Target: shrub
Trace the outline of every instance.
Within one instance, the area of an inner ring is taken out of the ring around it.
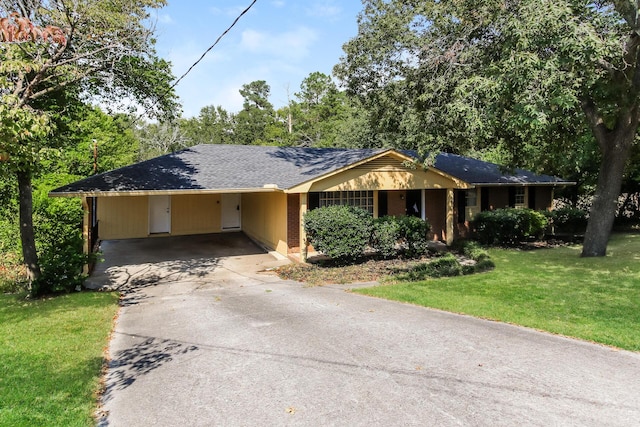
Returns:
[[[72,291],[76,286],[81,285],[85,277],[82,272],[82,268],[87,261],[87,256],[82,252],[83,242],[80,226],[82,222],[82,209],[78,200],[58,199],[40,200],[34,211],[34,223],[42,276],[32,284],[32,294],[37,295]]]
[[[307,212],[304,216],[304,227],[309,241],[317,250],[334,259],[342,262],[353,261],[362,256],[371,239],[373,228],[373,218],[367,211],[357,207],[334,205],[315,209]]]
[[[476,215],[473,222],[476,237],[482,244],[497,245],[514,245],[530,238],[541,238],[544,234],[548,221],[544,214],[530,209],[521,209],[507,208],[481,212]]]
[[[458,276],[463,274],[463,268],[455,256],[451,252],[444,255],[429,262],[421,263],[415,266],[404,275],[399,276],[399,279],[407,281],[419,281],[424,280],[429,277],[436,278],[443,277]]]
[[[398,254],[401,236],[401,228],[399,223],[395,217],[391,216],[384,216],[374,220],[374,227],[372,245],[382,257],[389,258],[397,256]]]
[[[426,253],[428,242],[427,234],[431,227],[428,222],[419,218],[407,216],[400,217],[388,216],[384,216],[374,220],[374,229],[372,245],[383,257],[388,258],[396,256],[403,250],[407,256],[413,257]]]
[[[437,258],[426,265],[430,276],[433,277],[446,277],[457,276],[462,275],[462,267],[456,257],[451,253],[447,253],[441,257]]]
[[[397,217],[400,228],[400,235],[403,242],[405,244],[407,255],[412,256],[416,256],[424,254],[427,250],[428,242],[427,234],[430,230],[430,225],[428,222],[417,217],[409,216]]]
[[[474,268],[474,273],[477,273],[486,271],[491,270],[495,268],[495,264],[491,259],[487,258],[484,259],[476,261],[478,262],[473,266]]]
[[[586,212],[580,209],[569,206],[567,206],[547,212],[547,215],[554,227],[556,232],[575,233],[582,232],[586,229],[587,223],[587,216]]]
[[[478,242],[470,240],[460,240],[455,242],[454,243],[454,249],[465,256],[477,262],[489,258],[489,254]]]

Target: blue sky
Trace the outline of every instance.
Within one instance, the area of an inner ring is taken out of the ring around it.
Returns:
[[[312,72],[319,71],[329,75],[342,54],[342,45],[357,34],[357,15],[363,7],[360,0],[259,0],[252,8],[204,59],[176,88],[183,106],[183,117],[197,116],[202,106],[219,105],[232,113],[242,108],[242,98],[238,91],[242,85],[257,80],[265,80],[271,87],[271,101],[277,109],[287,104],[287,88],[290,96],[299,91],[301,81]],[[156,29],[158,55],[172,62],[174,76],[180,77],[251,2],[251,0],[169,0],[169,4],[158,11]]]

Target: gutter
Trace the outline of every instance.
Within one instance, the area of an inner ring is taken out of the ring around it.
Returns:
[[[242,193],[270,193],[277,192],[284,193],[284,190],[277,188],[279,187],[268,184],[263,187],[257,188],[232,188],[226,189],[172,190],[137,190],[119,191],[115,190],[111,191],[89,191],[67,192],[52,192],[48,193],[48,197],[106,197],[129,196],[173,195],[217,194]]]

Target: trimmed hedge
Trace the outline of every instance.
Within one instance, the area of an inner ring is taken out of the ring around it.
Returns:
[[[475,215],[473,223],[477,240],[483,244],[511,246],[532,238],[542,238],[549,222],[543,213],[531,209],[521,208],[508,208],[481,212]]]

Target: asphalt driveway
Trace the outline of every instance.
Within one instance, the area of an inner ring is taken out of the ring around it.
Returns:
[[[282,281],[264,269],[282,262],[262,252],[243,249],[235,255],[211,257],[208,251],[185,256],[173,264],[165,255],[153,255],[137,267],[132,265],[111,266],[126,282],[122,308],[110,347],[111,360],[106,381],[101,426],[204,426],[341,425],[345,426],[468,425],[528,425],[637,426],[640,419],[640,355],[512,326],[348,293],[343,286],[306,287],[298,283]]]

